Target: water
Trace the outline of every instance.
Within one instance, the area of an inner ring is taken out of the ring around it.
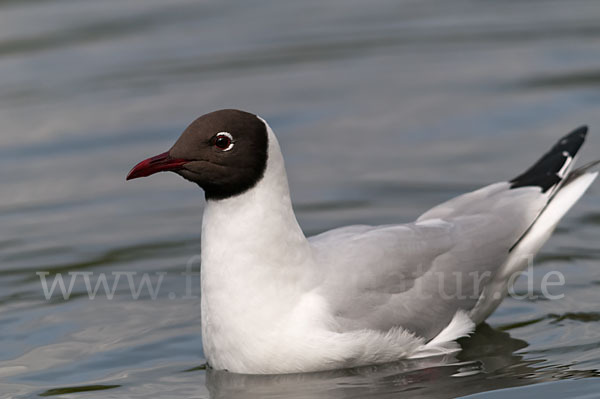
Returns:
[[[567,282],[553,294],[565,294],[562,300],[506,300],[473,337],[462,341],[463,351],[455,356],[325,373],[284,376],[242,376],[205,370],[200,334],[198,255],[203,196],[200,190],[169,173],[125,184],[124,175],[137,161],[168,149],[184,127],[199,114],[227,106],[256,112],[270,121],[282,144],[299,221],[309,235],[345,224],[409,221],[433,205],[465,191],[519,174],[562,134],[586,122],[593,129],[582,158],[599,159],[600,7],[596,1],[377,1],[227,2],[220,1],[92,0],[4,1],[0,2],[0,227],[0,397],[40,397],[272,398],[455,397],[596,397],[600,388],[600,315],[598,308],[600,277],[600,189],[597,183],[565,219],[536,262],[531,281],[538,292],[544,272],[561,271]],[[69,273],[79,272],[69,301],[56,294],[46,301],[41,280],[61,272],[68,287]],[[112,300],[102,291],[91,301],[85,292],[85,275],[94,284],[103,272],[110,287],[120,275]],[[128,278],[139,284],[145,272],[159,289],[155,297],[145,288],[137,296],[129,290]],[[529,289],[525,277],[517,282],[518,293]]]

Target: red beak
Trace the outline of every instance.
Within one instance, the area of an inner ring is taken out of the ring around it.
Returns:
[[[175,171],[181,169],[183,165],[191,161],[182,159],[175,159],[170,157],[168,152],[163,153],[145,160],[137,164],[128,174],[126,180],[129,180],[149,176],[158,172],[165,171]]]

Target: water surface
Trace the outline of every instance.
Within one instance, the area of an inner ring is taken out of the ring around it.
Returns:
[[[545,272],[555,270],[566,276],[561,300],[507,300],[471,338],[462,341],[463,351],[455,356],[325,373],[283,376],[240,376],[205,369],[200,332],[198,261],[203,192],[176,176],[166,174],[125,184],[128,169],[141,159],[166,150],[195,116],[220,108],[235,107],[258,113],[269,121],[279,137],[286,160],[298,219],[308,235],[351,223],[375,224],[410,221],[433,205],[468,190],[517,175],[566,132],[582,124],[591,125],[591,136],[581,156],[589,161],[600,157],[600,6],[593,0],[478,1],[472,0],[283,2],[267,0],[249,2],[128,0],[0,1],[0,182],[0,398],[60,397],[253,398],[473,397],[594,397],[600,389],[600,314],[598,310],[600,279],[600,190],[596,184],[567,216],[539,256],[532,277],[536,291]],[[78,278],[68,301],[56,294],[46,301],[41,276],[50,284],[57,273]],[[102,274],[115,294],[110,300],[102,289],[92,301],[86,293],[85,277],[94,285]],[[130,292],[128,278],[139,284],[145,272],[157,291]],[[529,288],[524,278],[517,283],[518,293]]]

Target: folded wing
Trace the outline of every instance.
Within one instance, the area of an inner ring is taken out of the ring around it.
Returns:
[[[459,310],[471,312],[476,322],[482,321],[498,304],[504,295],[507,267],[518,268],[525,264],[516,258],[523,256],[521,244],[533,230],[537,237],[529,236],[527,250],[538,250],[554,228],[559,220],[593,181],[589,172],[580,170],[570,173],[576,153],[583,143],[587,129],[582,127],[564,137],[532,167],[511,181],[493,184],[450,200],[428,211],[411,224],[382,226],[352,226],[327,232],[310,239],[319,265],[329,265],[324,269],[314,271],[321,282],[318,291],[328,300],[340,330],[373,329],[385,331],[394,326],[400,326],[422,337],[432,339],[444,329]],[[569,195],[558,195],[563,187],[570,187]],[[574,184],[579,179],[586,184]],[[549,206],[556,197],[555,206]]]

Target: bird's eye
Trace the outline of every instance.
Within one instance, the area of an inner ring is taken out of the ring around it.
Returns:
[[[222,151],[228,151],[232,149],[234,145],[234,143],[233,138],[231,134],[226,132],[221,132],[216,134],[213,139],[213,145],[217,148]]]

